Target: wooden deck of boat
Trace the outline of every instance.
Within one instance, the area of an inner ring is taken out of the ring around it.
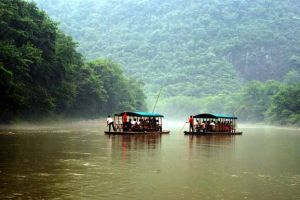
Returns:
[[[149,134],[168,134],[171,132],[169,131],[161,131],[163,132],[154,131],[146,132],[148,131],[142,132],[135,132],[131,131],[121,132],[110,132],[106,131],[103,133],[113,135],[134,135]]]
[[[242,135],[242,132],[194,132],[184,131],[184,134],[187,135]]]

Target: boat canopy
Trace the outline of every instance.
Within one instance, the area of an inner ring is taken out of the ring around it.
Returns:
[[[236,119],[238,118],[233,116],[222,114],[215,114],[203,113],[201,114],[195,115],[192,117],[197,118],[217,118],[232,119]]]
[[[127,116],[132,116],[147,117],[164,117],[164,116],[158,113],[148,112],[126,112]],[[125,112],[121,112],[123,113],[115,114],[115,116],[123,116]]]

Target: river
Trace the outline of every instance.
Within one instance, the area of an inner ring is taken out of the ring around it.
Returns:
[[[180,126],[167,126],[171,131],[170,135],[154,136],[106,136],[103,132],[106,128],[103,122],[91,122],[87,123],[44,127],[11,128],[0,131],[0,199],[131,199],[142,200],[153,199],[204,199],[237,199],[262,199],[267,200],[300,199],[300,131],[296,129],[285,129],[256,127],[240,127],[244,134],[240,136],[186,136],[180,131]]]

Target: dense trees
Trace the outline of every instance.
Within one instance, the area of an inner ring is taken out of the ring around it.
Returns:
[[[37,8],[34,3],[30,3],[19,0],[4,0],[0,2],[0,98],[0,122],[7,121],[18,118],[23,119],[36,119],[42,116],[51,116],[56,115],[86,117],[94,117],[121,110],[126,108],[137,109],[144,109],[144,96],[139,85],[131,85],[137,82],[125,77],[117,64],[110,61],[104,60],[85,64],[81,55],[76,49],[77,45],[71,38],[58,30],[57,24],[50,19],[45,13]],[[127,102],[122,106],[115,102],[121,97],[120,101]],[[110,87],[108,83],[113,83],[115,87]],[[134,97],[135,101],[131,101]],[[114,99],[114,103],[110,102]]]
[[[300,79],[298,79],[298,83],[286,84],[281,82],[275,81],[268,81],[264,83],[257,81],[253,81],[247,84],[240,93],[233,94],[232,98],[228,102],[228,100],[223,101],[225,108],[229,104],[234,105],[231,110],[234,110],[234,114],[240,117],[243,121],[265,123],[265,122],[278,124],[293,125],[300,125],[300,107],[299,109],[300,104],[299,99],[300,91],[300,87],[299,83]]]
[[[177,111],[184,111],[188,113],[208,112],[209,113],[225,113],[237,116],[244,122],[249,122],[272,123],[290,125],[300,125],[300,104],[299,100],[300,90],[299,79],[297,83],[287,85],[284,83],[276,81],[268,81],[264,83],[257,81],[252,81],[247,84],[238,92],[230,94],[221,94],[200,98],[181,96],[173,97],[164,99],[159,105],[159,109],[173,117],[183,117],[182,113]]]
[[[125,78],[122,71],[119,66],[115,63],[109,60],[98,60],[87,63],[87,67],[93,70],[97,76],[101,77],[101,81],[103,82],[103,87],[106,92],[107,90],[107,101],[101,105],[101,110],[105,113],[111,113],[115,111],[134,110],[139,109],[143,110],[146,109],[144,101],[145,96],[142,90],[142,84],[131,78]]]
[[[281,88],[285,88],[281,83],[268,80],[274,80],[290,84],[299,83],[300,77],[300,22],[300,6],[299,1],[293,0],[280,1],[250,0],[171,0],[164,1],[154,0],[135,0],[125,1],[93,0],[49,1],[35,0],[39,6],[48,12],[53,17],[61,22],[60,27],[80,42],[79,50],[89,59],[95,59],[99,54],[122,63],[126,73],[144,82],[149,104],[153,105],[156,98],[156,93],[163,87],[162,98],[156,108],[173,116],[183,115],[195,112],[216,112],[235,113],[243,119],[253,121],[276,120],[272,117],[276,109],[269,107],[274,104],[273,96],[282,95]]]
[[[140,81],[144,81],[149,105],[153,105],[159,90],[164,88],[157,109],[172,116],[184,115],[197,112],[210,112],[235,114],[247,121],[270,121],[294,124],[299,118],[298,101],[289,102],[298,97],[300,76],[300,5],[298,1],[292,0],[281,1],[249,0],[238,1],[234,0],[197,0],[193,1],[181,0],[167,1],[149,0],[111,1],[107,0],[35,1],[55,19],[59,20],[61,29],[71,35],[80,43],[79,47],[70,37],[59,31],[56,24],[33,4],[19,0],[2,0],[0,4],[0,115],[0,120],[18,118],[35,118],[42,115],[53,115],[93,117],[115,111],[145,109],[143,85]],[[99,55],[108,58],[85,62],[81,54],[77,52],[76,48],[89,59],[97,59]],[[125,75],[119,65],[110,60],[116,60],[124,67]],[[128,75],[138,79],[128,78]]]
[[[300,25],[299,21],[300,13],[300,4],[294,0],[279,1],[249,0],[195,0],[191,1],[183,0],[169,0],[165,1],[153,0],[135,0],[125,1],[91,0],[87,1],[83,0],[57,1],[55,4],[49,1],[35,0],[40,7],[44,9],[61,22],[61,28],[76,38],[80,43],[79,50],[90,59],[94,59],[99,54],[109,57],[122,63],[126,72],[133,75],[146,83],[146,92],[155,92],[163,85],[168,96],[177,96],[179,90],[181,91],[179,95],[201,97],[217,93],[231,92],[236,89],[232,87],[243,80],[282,80],[289,71],[295,69],[292,61],[299,57],[300,35]],[[206,86],[200,93],[198,87],[184,87],[187,85],[202,85]],[[218,83],[214,83],[217,78]]]
[[[262,83],[258,81],[253,81],[248,84],[242,91],[239,95],[239,97],[236,102],[237,106],[237,108],[235,112],[235,114],[239,116],[243,119],[247,121],[251,121],[253,122],[255,121],[264,122],[266,118],[267,111],[271,104],[272,100],[272,99],[279,91],[283,86],[281,83],[274,81],[267,81],[266,83]]]
[[[295,84],[287,86],[286,86],[282,88],[281,89],[277,94],[272,97],[272,100],[271,105],[268,110],[268,119],[272,122],[274,122],[284,124],[295,124],[300,125],[300,84]]]

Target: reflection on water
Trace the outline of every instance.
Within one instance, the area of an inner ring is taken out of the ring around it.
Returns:
[[[145,151],[153,149],[160,148],[160,141],[162,136],[159,134],[152,134],[146,135],[142,134],[144,135],[111,135],[107,136],[109,145],[113,152],[114,151],[122,151],[122,160],[126,160],[128,152],[129,150],[129,153],[133,151]]]
[[[118,149],[118,148],[121,144],[122,148],[123,150],[123,148],[130,149],[152,149],[159,148],[160,146],[161,137],[163,137],[159,134],[152,134],[148,135],[113,135],[107,136],[111,144],[113,149]]]
[[[240,136],[185,136],[174,129],[170,135],[159,135],[107,136],[103,134],[104,129],[97,126],[82,128],[63,127],[53,130],[27,130],[1,131],[0,138],[0,199],[273,199],[300,199],[300,133],[296,130],[267,129],[259,128],[243,129],[244,134]]]
[[[235,137],[239,137],[237,136],[231,135],[225,136],[227,135],[221,135],[219,136],[215,135],[211,136],[203,135],[189,135],[185,137],[189,137],[189,144],[190,148],[193,148],[194,143],[198,146],[229,146],[233,146],[235,141]]]

